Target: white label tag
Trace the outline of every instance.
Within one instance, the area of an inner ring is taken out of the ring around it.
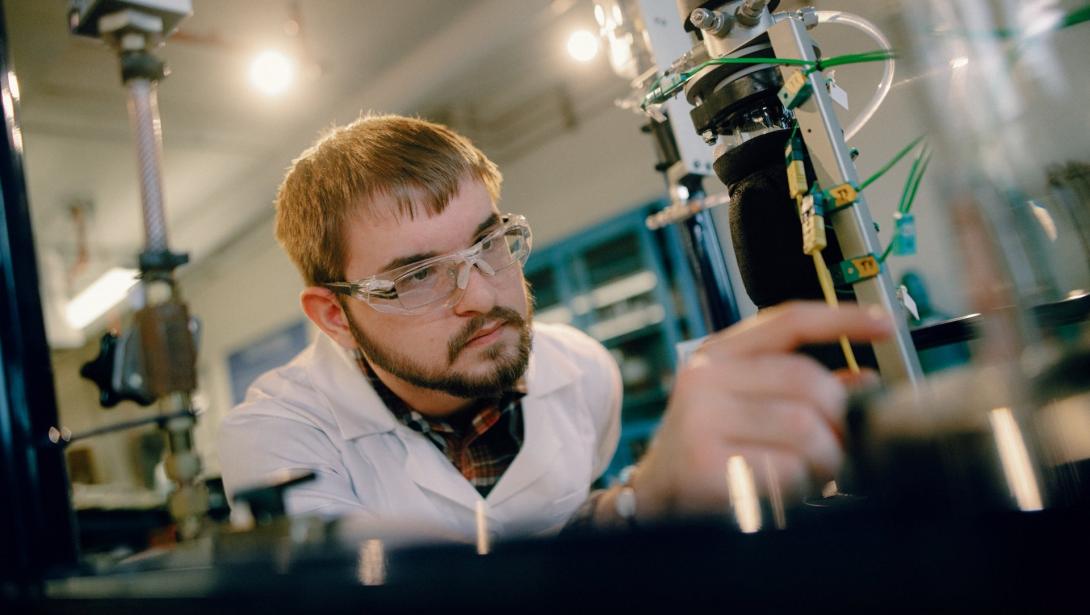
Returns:
[[[831,73],[827,81],[827,88],[831,98],[845,110],[849,110],[849,101],[847,92],[843,89],[839,87],[835,80],[835,76]]]
[[[910,295],[905,285],[901,285],[898,289],[898,297],[903,306],[905,307],[912,316],[914,320],[919,320],[918,308],[914,300]]]

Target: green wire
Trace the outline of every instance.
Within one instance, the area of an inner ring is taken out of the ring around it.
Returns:
[[[1076,25],[1090,20],[1090,4],[1079,9],[1076,9],[1067,14],[1061,22],[1060,28],[1064,28]]]
[[[930,150],[926,146],[916,158],[909,173],[898,207],[898,211],[903,214],[909,213],[916,194],[931,157]],[[890,254],[897,241],[897,235],[894,236],[878,259],[883,264]]]
[[[911,186],[917,173],[922,160],[930,148],[926,145],[917,155],[914,160],[906,179],[897,208],[897,212],[904,212],[905,203],[908,194],[911,190]]]
[[[924,139],[923,134],[914,140],[899,152],[889,161],[882,167],[859,185],[859,190],[863,190],[887,172]]]
[[[715,58],[705,61],[693,68],[678,74],[678,81],[665,90],[658,91],[662,78],[661,75],[652,85],[649,92],[644,97],[642,107],[646,109],[647,105],[663,102],[684,86],[687,81],[698,72],[709,66],[731,64],[766,64],[800,66],[808,67],[807,74],[835,66],[858,63],[888,60],[895,56],[892,52],[885,50],[877,50],[866,52],[836,56],[823,60],[812,61],[794,58],[745,57],[741,58]]]
[[[679,81],[656,97],[656,99],[669,97],[683,86],[693,75],[709,66],[716,65],[739,64],[753,65],[758,64],[771,64],[805,66],[811,66],[813,62],[806,60],[790,58],[775,58],[745,57],[743,58],[716,58],[705,61],[693,68],[679,74]],[[656,80],[655,87],[660,80]]]
[[[1057,23],[1055,27],[1047,31],[1039,33],[1038,36],[1054,31],[1080,24],[1090,20],[1090,4],[1081,8],[1075,9],[1064,15],[1062,19]],[[1022,34],[1019,30],[1008,28],[999,28],[991,31],[954,31],[954,34],[968,38],[995,37],[995,38],[1006,39],[1016,38]]]
[[[884,263],[887,258],[891,252],[898,238],[895,235],[878,259],[879,263]]]
[[[816,70],[823,70],[837,66],[848,64],[882,61],[896,58],[892,51],[882,50],[866,52],[855,54],[848,54],[839,56],[835,56],[826,60],[818,60],[815,64]]]
[[[902,213],[906,214],[910,212],[914,200],[919,186],[931,158],[930,153],[928,153],[921,166],[914,180]]]

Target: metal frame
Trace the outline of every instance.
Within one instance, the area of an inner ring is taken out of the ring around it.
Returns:
[[[807,101],[795,109],[795,116],[820,185],[827,188],[847,182],[858,185],[859,179],[821,72],[814,72],[807,77],[813,93]],[[918,383],[923,375],[906,320],[894,317],[895,333],[889,340],[874,343],[873,347],[883,377],[890,383]],[[878,254],[882,252],[864,194],[859,194],[855,205],[830,214],[828,219],[836,233],[845,258],[851,258],[869,253]],[[813,40],[806,31],[805,26],[796,19],[784,19],[770,28],[768,34],[776,57],[816,60]],[[877,305],[890,314],[901,314],[901,308],[896,296],[896,287],[885,266],[878,276],[856,283],[854,289],[858,302],[863,305]],[[785,80],[799,67],[781,65],[780,70]]]

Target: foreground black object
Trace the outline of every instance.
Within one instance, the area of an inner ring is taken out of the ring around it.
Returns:
[[[1087,509],[1074,509],[956,518],[928,518],[926,501],[901,516],[864,511],[816,514],[821,518],[792,529],[745,535],[722,523],[704,520],[619,534],[601,534],[499,543],[491,554],[478,556],[471,546],[433,546],[388,551],[385,560],[384,585],[365,587],[359,581],[359,554],[328,548],[287,558],[270,545],[267,556],[164,572],[149,571],[85,579],[35,606],[45,612],[134,612],[152,607],[158,613],[246,607],[277,611],[475,610],[516,612],[584,610],[593,606],[616,611],[642,612],[700,606],[723,611],[800,609],[826,611],[879,607],[883,610],[1007,609],[1072,609],[1084,603],[1085,556],[1090,550]]]
[[[53,376],[42,313],[37,266],[23,164],[22,144],[16,115],[18,100],[8,51],[3,9],[0,5],[0,95],[3,99],[3,126],[0,130],[0,495],[0,600],[25,594],[45,574],[74,565],[77,558],[75,527],[69,503],[67,474],[61,449],[36,446],[58,422]]]

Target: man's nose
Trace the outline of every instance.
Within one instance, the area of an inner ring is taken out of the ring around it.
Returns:
[[[487,314],[497,303],[496,290],[494,284],[474,265],[468,263],[464,266],[468,269],[460,274],[467,276],[466,286],[460,299],[454,306],[454,312],[459,315],[476,313]]]

